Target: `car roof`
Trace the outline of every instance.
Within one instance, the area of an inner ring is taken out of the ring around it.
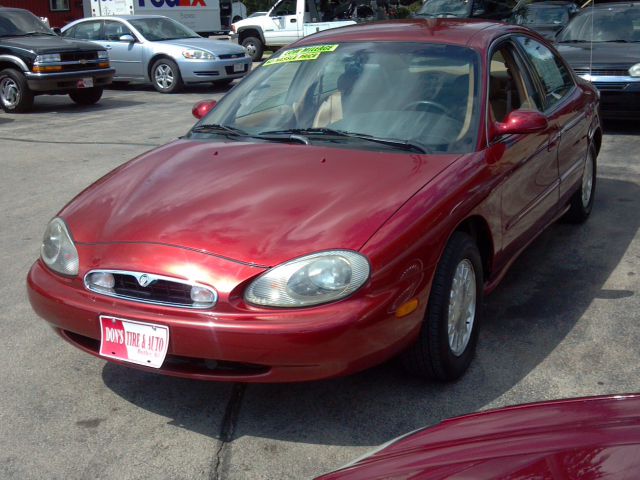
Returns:
[[[322,42],[381,41],[434,43],[464,46],[480,49],[486,48],[494,39],[508,33],[521,33],[541,39],[539,35],[521,26],[479,19],[461,19],[437,18],[435,19],[417,19],[397,20],[360,24],[327,30],[305,37],[294,45],[299,46],[315,44]]]
[[[586,11],[592,8],[599,9],[620,9],[632,7],[640,7],[640,2],[621,2],[599,3],[596,2],[595,5],[586,7],[581,10]]]
[[[163,15],[119,15],[115,16],[104,16],[88,17],[77,20],[75,23],[93,20],[135,20],[153,18],[170,18]]]

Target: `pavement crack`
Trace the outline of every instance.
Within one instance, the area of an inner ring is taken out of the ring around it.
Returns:
[[[246,389],[246,384],[240,383],[234,383],[229,400],[226,407],[219,436],[220,443],[214,457],[211,480],[222,480],[224,475],[223,468],[224,459],[230,442],[232,441],[240,412],[242,400]]]
[[[58,144],[81,145],[109,145],[132,146],[143,146],[156,147],[160,144],[152,143],[140,143],[118,142],[104,142],[82,141],[64,141],[23,139],[10,138],[6,137],[0,137],[0,140],[27,143],[50,144]]]

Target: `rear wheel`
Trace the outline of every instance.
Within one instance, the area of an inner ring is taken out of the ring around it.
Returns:
[[[5,112],[10,113],[22,113],[31,109],[33,105],[34,96],[32,92],[29,88],[26,79],[23,74],[16,70],[10,68],[0,71],[0,105]]]
[[[80,105],[93,105],[99,101],[103,93],[103,87],[92,87],[94,88],[81,89],[75,90],[69,93],[70,98],[76,103]]]
[[[172,59],[163,58],[158,60],[153,64],[151,72],[151,78],[155,89],[161,93],[175,93],[179,91],[183,88],[183,84],[180,72],[178,66]]]
[[[252,61],[256,62],[261,60],[263,55],[264,49],[264,45],[260,39],[255,37],[246,37],[242,42],[242,46],[246,49],[248,54],[252,59]]]
[[[580,188],[575,192],[570,201],[570,207],[564,219],[571,223],[582,223],[586,221],[590,214],[593,206],[595,194],[596,182],[596,152],[594,146],[591,144],[585,159],[582,178]]]
[[[429,298],[426,312],[418,339],[402,356],[403,363],[410,372],[423,377],[443,381],[450,381],[459,378],[468,368],[475,352],[483,293],[483,273],[481,257],[478,248],[470,236],[461,232],[455,232],[446,247],[436,270]]]

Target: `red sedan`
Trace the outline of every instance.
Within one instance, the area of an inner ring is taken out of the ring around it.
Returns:
[[[447,420],[439,424],[393,440],[371,454],[317,480],[404,480],[483,479],[624,480],[637,479],[640,468],[640,394],[596,397],[536,403],[477,413]]]
[[[588,217],[594,201],[597,156],[601,141],[597,90],[577,77],[545,40],[527,29],[497,23],[440,19],[363,25],[323,32],[306,38],[270,58],[217,103],[202,104],[193,111],[204,116],[186,136],[124,164],[79,194],[47,225],[41,253],[27,277],[31,306],[67,341],[89,353],[119,363],[171,375],[210,380],[273,382],[312,380],[356,372],[401,353],[407,369],[429,379],[452,380],[463,374],[472,360],[477,341],[483,295],[494,288],[514,259],[543,229],[561,216],[579,223]]]

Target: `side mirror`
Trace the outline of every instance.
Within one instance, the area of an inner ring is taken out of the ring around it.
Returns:
[[[204,100],[206,101],[201,101],[195,104],[192,109],[192,114],[196,119],[200,120],[210,112],[217,104],[217,100]]]
[[[500,136],[514,134],[529,134],[539,132],[548,128],[548,120],[543,114],[536,110],[514,110],[507,115],[503,122],[495,122],[493,129],[494,133],[493,138],[494,139]]]
[[[128,34],[124,34],[119,37],[118,40],[124,42],[133,43],[135,42],[135,38],[132,35]]]
[[[53,27],[52,29],[54,33],[58,34],[56,35],[61,35],[61,28],[57,27]]]

